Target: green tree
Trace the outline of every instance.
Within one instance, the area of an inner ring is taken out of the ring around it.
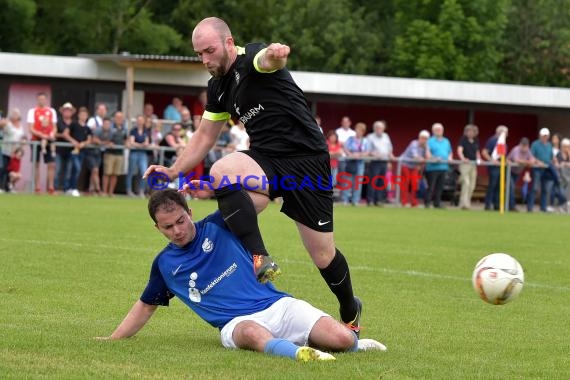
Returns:
[[[116,53],[120,51],[129,51],[133,53],[145,53],[164,54],[176,49],[181,45],[181,36],[173,29],[167,25],[156,23],[152,20],[152,13],[149,9],[150,0],[92,0],[88,2],[71,0],[62,0],[55,2],[48,0],[37,0],[38,9],[36,18],[35,43],[35,52],[53,54],[74,55],[78,53]]]
[[[501,65],[503,74],[502,80],[511,83],[558,86],[570,86],[570,0],[515,0],[509,12],[509,21],[503,47],[505,55]]]
[[[480,0],[475,2],[464,0],[449,0],[439,1],[425,0],[420,3],[396,0],[395,27],[396,31],[393,51],[390,60],[390,74],[399,76],[480,81],[491,81],[499,76],[498,65],[503,57],[500,47],[507,21],[507,11],[510,0]]]
[[[30,47],[31,41],[30,37],[32,36],[35,21],[34,17],[36,12],[36,6],[34,0],[0,0],[0,51],[17,52],[26,52]]]

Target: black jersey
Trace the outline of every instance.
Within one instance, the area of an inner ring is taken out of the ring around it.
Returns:
[[[302,91],[296,84],[286,68],[269,73],[261,71],[254,62],[258,54],[266,45],[258,43],[252,43],[243,48],[237,46],[238,54],[236,60],[224,77],[210,79],[208,83],[208,101],[203,117],[212,121],[234,118],[243,123],[250,138],[250,148],[270,156],[299,156],[327,152],[327,147],[324,137],[310,112],[306,99]]]

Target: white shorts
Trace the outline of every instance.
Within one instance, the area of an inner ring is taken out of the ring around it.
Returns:
[[[286,339],[298,345],[305,345],[308,343],[309,335],[313,327],[320,318],[329,316],[328,314],[314,307],[307,302],[290,297],[283,297],[268,308],[259,312],[249,315],[237,317],[229,321],[221,330],[221,340],[224,347],[229,348],[237,348],[233,338],[233,332],[235,328],[240,322],[247,321],[252,321],[266,328],[276,338]]]

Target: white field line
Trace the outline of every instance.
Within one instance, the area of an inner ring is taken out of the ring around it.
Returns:
[[[47,241],[28,239],[20,239],[0,238],[0,242],[11,242],[27,244],[68,246],[80,248],[99,248],[141,252],[145,249],[126,246],[109,245],[101,244],[90,244],[73,242],[55,241]],[[398,270],[380,267],[360,266],[350,266],[351,270],[356,271],[364,271],[404,275],[416,277],[421,277],[443,279],[457,281],[472,281],[468,278],[457,276],[443,275],[434,273],[411,270]],[[528,282],[525,281],[525,285],[536,288],[549,289],[570,292],[570,287],[558,286]],[[313,265],[308,258],[307,261],[285,259],[281,259],[282,262],[296,264]]]
[[[351,271],[364,271],[395,274],[417,277],[421,277],[443,279],[457,281],[471,282],[471,279],[463,277],[438,274],[413,270],[398,270],[380,267],[360,266],[350,266]],[[570,287],[558,286],[528,282],[525,281],[525,286],[569,292],[570,291]],[[296,264],[302,264],[311,265],[313,264],[309,261],[291,260],[285,259],[280,261]]]

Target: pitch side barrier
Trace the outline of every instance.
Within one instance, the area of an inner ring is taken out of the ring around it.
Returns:
[[[40,145],[41,141],[28,141],[22,142],[6,142],[2,141],[2,144],[8,144],[23,147],[27,146],[30,148],[29,153],[32,157],[31,174],[31,190],[36,188],[35,180],[36,160],[36,155],[32,155],[33,147],[37,145],[37,149],[41,149]],[[83,149],[99,149],[103,153],[108,149],[122,149],[125,159],[125,175],[128,168],[128,153],[131,149],[126,145],[114,145],[110,147],[92,144],[84,147]],[[175,148],[160,146],[148,146],[150,147],[135,148],[138,150],[144,150],[150,152],[158,152],[158,163],[163,166],[166,152],[176,152]],[[51,143],[57,147],[63,147],[74,148],[74,145],[68,142],[54,142]],[[25,157],[28,157],[25,153]]]
[[[404,158],[400,156],[392,159],[380,159],[373,157],[364,157],[360,159],[366,162],[379,161],[389,163],[396,163],[396,170],[394,175],[399,176],[396,178],[401,178],[402,168],[402,162],[411,163],[423,164],[432,163],[446,163],[452,166],[457,166],[465,164],[473,165],[479,167],[489,167],[493,166],[500,167],[500,161],[496,163],[495,162],[479,160],[473,161],[451,160],[433,159],[414,159]],[[521,165],[505,160],[505,205],[509,205],[510,192],[511,172],[512,168],[521,167]],[[399,205],[401,205],[400,200],[400,186],[396,185],[395,188],[395,197]],[[546,166],[542,165],[532,165],[525,167],[538,168],[542,168]],[[508,212],[508,207],[505,207],[505,212]]]
[[[426,160],[422,159],[413,159],[398,157],[391,159],[380,159],[376,157],[363,157],[358,159],[367,162],[377,161],[396,164],[396,170],[394,175],[401,177],[403,162],[420,164],[431,163],[446,163],[453,166],[457,166],[463,164],[471,164],[478,167],[499,166],[501,164],[487,161],[475,161],[447,160],[430,159]],[[144,150],[150,152],[158,152],[158,163],[164,166],[165,158],[165,152],[177,152],[174,148],[162,146],[136,147],[136,150]],[[83,148],[100,149],[103,154],[106,149],[121,149],[124,151],[126,167],[128,164],[128,153],[131,149],[126,145],[114,145],[111,147],[104,147],[100,145],[95,145],[91,144]],[[509,200],[510,175],[512,167],[518,167],[521,165],[510,163],[507,159],[505,167],[505,184],[506,194],[505,205]],[[31,148],[37,145],[39,150],[40,141],[10,142],[6,142],[2,141],[3,144],[10,144],[18,146],[29,146],[31,155]],[[32,155],[31,182],[31,188],[35,190],[35,170],[36,156]],[[54,142],[55,147],[65,147],[74,148],[73,144],[66,142]],[[400,188],[397,184],[395,187],[396,197],[399,203],[400,195]],[[370,179],[363,175],[362,181],[368,180],[368,182],[361,182],[361,184],[369,183]],[[535,165],[531,167],[544,167],[541,165]]]

